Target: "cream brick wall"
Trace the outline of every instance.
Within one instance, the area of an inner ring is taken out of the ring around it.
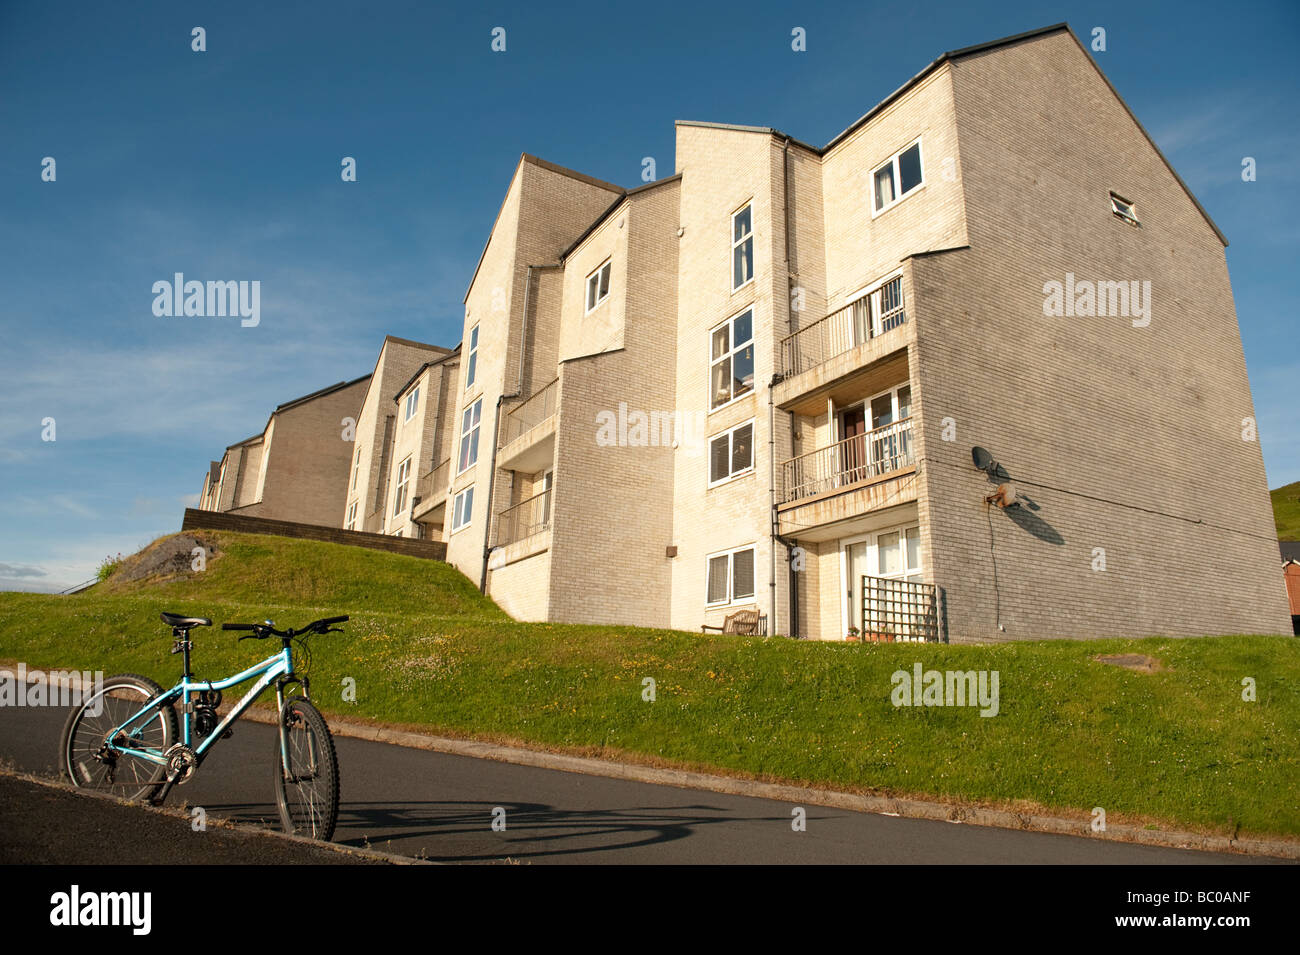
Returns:
[[[564,360],[561,365],[553,516],[550,614],[552,619],[664,627],[670,624],[671,563],[665,552],[674,539],[673,494],[674,450],[661,444],[662,430],[638,446],[620,439],[611,445],[598,440],[599,415],[625,416],[634,427],[634,414],[671,413],[675,410],[672,352],[677,322],[677,242],[679,182],[671,181],[635,193],[566,260],[562,342],[573,340],[570,330],[579,328],[591,354]],[[588,316],[585,309],[585,278],[611,254],[613,264],[609,298]]]
[[[447,348],[387,336],[383,343],[356,417],[355,440],[350,452],[349,474],[345,481],[346,492],[343,513],[338,526],[346,526],[346,515],[353,501],[357,504],[355,529],[375,533],[390,533],[394,488],[391,483],[401,459],[393,459],[397,449],[394,443],[400,436],[400,414],[393,398],[423,364],[448,354]]]
[[[620,190],[524,155],[518,165],[466,298],[465,341],[474,325],[479,325],[479,358],[475,384],[466,390],[462,368],[455,435],[459,435],[459,412],[482,399],[481,426],[477,463],[452,479],[453,495],[473,484],[475,500],[470,525],[448,535],[448,560],[472,579],[481,579],[489,514],[495,514],[508,505],[512,491],[508,476],[502,473],[488,501],[493,442],[497,439],[497,399],[528,386],[521,371],[521,338],[525,364],[528,360],[524,299],[528,266],[558,264],[560,256],[618,196]],[[549,378],[531,384],[540,388]]]
[[[1059,34],[961,60],[952,68],[972,250],[915,259],[919,384],[924,401],[926,501],[935,579],[945,588],[952,640],[1289,631],[1259,443],[1242,441],[1242,423],[1253,411],[1222,244],[1070,36]],[[1044,284],[1068,273],[1090,280],[1150,280],[1153,305],[1149,327],[1134,327],[1129,318],[1044,318]],[[982,499],[991,486],[970,464],[970,446],[984,445],[1003,463],[1033,508],[987,514]],[[1107,193],[1112,189],[1136,202],[1143,227],[1134,229],[1111,214]],[[940,418],[956,421],[958,441],[939,441]],[[1093,570],[1094,548],[1105,548],[1106,570]]]

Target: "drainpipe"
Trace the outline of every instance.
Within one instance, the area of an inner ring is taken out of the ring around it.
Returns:
[[[769,420],[768,424],[769,442],[769,501],[771,522],[770,531],[770,596],[772,612],[772,620],[771,635],[775,635],[779,632],[778,623],[778,596],[776,590],[776,565],[777,517],[775,497],[775,477],[774,398],[773,386],[777,380],[774,376],[768,387]]]
[[[495,481],[497,453],[499,442],[499,427],[500,409],[504,400],[518,398],[522,393],[522,388],[530,293],[534,266],[529,264],[526,268],[526,277],[523,303],[516,389],[514,393],[499,395],[495,406],[492,436],[491,468],[489,474],[486,502],[486,519],[485,536],[483,548],[480,592],[486,595],[488,568],[491,546],[492,506]]]
[[[777,633],[776,546],[778,542],[785,547],[788,569],[788,585],[790,604],[790,638],[799,639],[797,574],[793,561],[793,551],[797,544],[780,536],[775,496],[775,414],[773,388],[783,377],[779,372],[774,374],[769,385],[769,453],[770,471],[769,488],[771,523],[771,590],[773,613],[772,634]],[[795,285],[790,253],[789,157],[790,139],[785,137],[782,148],[783,182],[783,240],[784,261],[787,283],[786,307],[787,311],[787,331],[790,331],[789,311],[791,304],[791,295]],[[791,422],[793,434],[793,414]]]

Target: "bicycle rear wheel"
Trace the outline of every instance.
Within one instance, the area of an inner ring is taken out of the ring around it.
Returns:
[[[288,759],[287,777],[281,758],[278,737],[274,770],[277,800],[283,831],[326,841],[331,839],[337,821],[339,802],[339,775],[334,743],[326,721],[313,704],[303,698],[286,701],[281,712],[281,733]]]
[[[108,751],[106,745],[110,732],[127,721],[150,701],[165,692],[155,681],[137,674],[122,674],[105,679],[101,688],[86,698],[70,715],[63,729],[60,748],[60,769],[77,787],[112,793],[130,799],[145,799],[153,796],[165,779],[166,767],[142,758]],[[167,705],[137,722],[123,740],[133,748],[165,752],[178,737],[177,717],[172,706]]]

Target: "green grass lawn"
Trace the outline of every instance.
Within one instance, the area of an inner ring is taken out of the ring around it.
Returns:
[[[164,583],[120,583],[120,575],[78,596],[0,593],[0,656],[36,667],[140,671],[169,686],[179,675],[160,609],[242,623],[271,617],[282,628],[331,614],[351,614],[345,633],[315,637],[311,662],[313,696],[326,714],[423,727],[436,732],[859,791],[944,798],[1084,814],[1101,805],[1110,819],[1232,834],[1300,836],[1300,641],[1283,637],[1024,642],[997,646],[825,644],[620,627],[517,623],[508,618],[465,577],[445,564],[343,546],[270,537],[200,532],[221,551],[203,571]],[[974,707],[893,707],[891,674],[919,663],[936,670],[998,670],[1001,713],[984,719]],[[207,629],[195,631],[195,670],[201,678],[229,675],[270,653],[274,646]],[[1159,672],[1135,672],[1093,660],[1111,653],[1142,653],[1160,660]],[[1242,677],[1256,680],[1258,702],[1242,701]],[[341,689],[346,676],[356,680],[357,702],[343,702]],[[642,700],[644,678],[656,681],[656,701]]]
[[[1300,540],[1300,481],[1270,491],[1279,540]]]

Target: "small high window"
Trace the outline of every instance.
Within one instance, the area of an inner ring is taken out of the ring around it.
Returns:
[[[603,265],[590,275],[587,280],[586,305],[586,311],[590,312],[604,301],[609,293],[611,262],[607,260]]]
[[[418,386],[406,397],[405,408],[404,422],[412,419],[418,410],[420,390]]]
[[[872,177],[873,197],[873,215],[881,213],[912,193],[923,185],[921,145],[919,140],[894,155],[875,170]]]
[[[1110,197],[1112,212],[1118,217],[1130,224],[1136,226],[1140,225],[1133,203],[1111,192]]]

